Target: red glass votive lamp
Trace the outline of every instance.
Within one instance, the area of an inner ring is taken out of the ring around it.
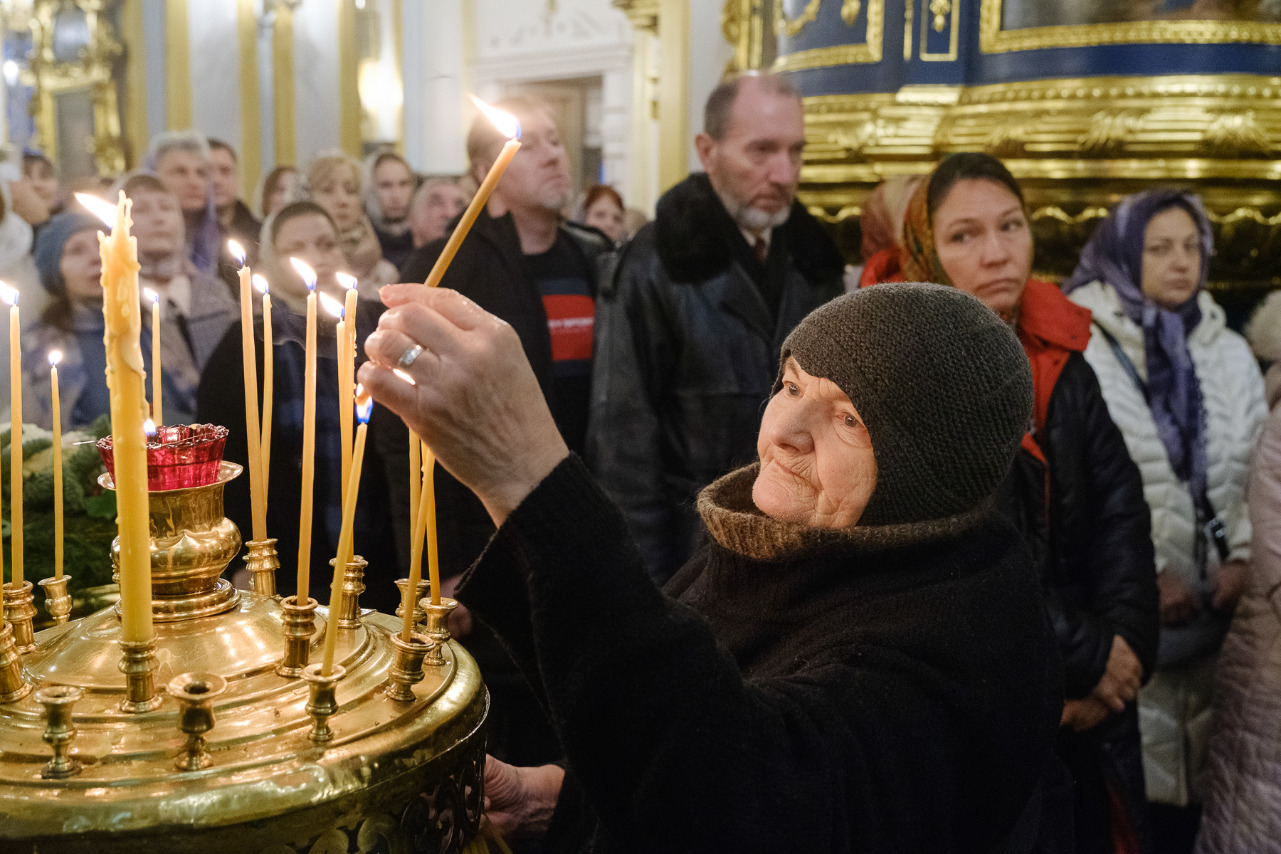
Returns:
[[[147,450],[148,488],[151,492],[204,486],[217,481],[228,431],[225,427],[207,424],[160,426],[153,433],[148,435]],[[108,435],[96,443],[101,456],[114,481],[114,467],[112,436]]]

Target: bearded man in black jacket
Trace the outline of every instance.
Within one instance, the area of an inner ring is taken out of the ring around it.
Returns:
[[[704,130],[694,141],[705,172],[692,175],[660,198],[655,218],[625,247],[615,275],[603,282],[598,308],[588,460],[603,487],[619,504],[651,574],[660,582],[674,574],[703,538],[703,527],[693,506],[696,493],[718,476],[753,459],[761,413],[778,368],[777,355],[786,336],[809,311],[840,293],[843,261],[830,238],[795,199],[805,139],[802,102],[797,92],[784,78],[749,73],[716,87],[706,103]]]

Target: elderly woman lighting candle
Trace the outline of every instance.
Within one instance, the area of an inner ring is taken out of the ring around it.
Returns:
[[[381,292],[390,308],[366,344],[372,360],[360,369],[360,381],[423,437],[447,469],[476,492],[499,528],[458,594],[503,637],[525,672],[535,677],[565,751],[566,765],[522,769],[491,761],[486,770],[490,820],[509,834],[544,835],[548,851],[580,851],[613,839],[641,851],[1028,851],[1039,817],[1038,784],[1049,762],[1062,702],[1036,574],[1015,532],[993,514],[993,496],[1021,439],[1033,402],[1029,366],[1012,331],[977,301],[950,288],[898,284],[849,295],[814,311],[787,339],[758,440],[760,462],[725,476],[701,493],[698,504],[713,541],[660,592],[647,575],[618,508],[603,494],[560,437],[513,329],[454,292],[399,286]],[[416,345],[424,348],[409,370],[417,385],[401,382],[390,370]]]
[[[266,522],[267,536],[275,538],[283,569],[277,574],[277,591],[286,596],[296,592],[303,468],[305,319],[307,288],[288,258],[297,257],[315,270],[318,290],[337,300],[345,294],[336,277],[344,264],[336,228],[325,210],[312,202],[297,202],[286,205],[264,223],[258,269],[271,283],[271,348],[267,349],[260,312],[253,323],[259,388],[265,393],[266,351],[272,367],[271,401],[263,400],[260,412],[272,412],[271,455],[264,476],[271,485]],[[335,325],[322,311],[318,323],[313,502],[310,551],[309,595],[325,602],[341,526],[342,483]],[[387,498],[386,477],[405,478],[403,449],[387,464],[374,444],[378,424],[396,420],[377,406],[370,427],[370,438],[353,526],[356,551],[371,562],[362,604],[392,613],[398,601],[394,579],[403,573],[394,538],[388,537],[382,524],[392,511]],[[197,395],[198,418],[230,425],[245,425],[241,325],[233,325],[211,358]],[[251,504],[245,477],[229,482],[225,497],[226,514],[244,530],[249,531]],[[243,428],[231,430],[225,452],[227,460],[246,461],[249,450]],[[357,313],[361,340],[373,329],[383,306],[366,302]]]

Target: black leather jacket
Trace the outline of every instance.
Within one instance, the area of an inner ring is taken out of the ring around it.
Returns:
[[[809,311],[841,292],[843,261],[828,236],[799,203],[794,204],[787,223],[773,230],[769,258],[763,268],[751,255],[746,242],[716,196],[706,175],[694,174],[665,194],[659,203],[655,222],[643,228],[623,251],[616,274],[603,282],[598,300],[591,417],[587,447],[589,464],[608,493],[620,504],[651,574],[664,581],[689,557],[701,536],[701,526],[693,507],[697,492],[723,473],[755,459],[760,417],[778,371],[777,360],[784,338]],[[763,292],[777,295],[778,309],[772,313]]]
[[[1045,509],[1044,465],[1022,449],[1001,491],[1002,505],[1024,535],[1041,570],[1047,602],[1064,662],[1067,698],[1089,695],[1104,673],[1114,634],[1122,636],[1142,662],[1146,675],[1155,668],[1158,623],[1153,549],[1150,534],[1150,514],[1144,499],[1139,471],[1128,455],[1122,435],[1110,417],[1095,374],[1080,353],[1071,354],[1052,392],[1046,422],[1036,438],[1050,469],[1048,527]]]

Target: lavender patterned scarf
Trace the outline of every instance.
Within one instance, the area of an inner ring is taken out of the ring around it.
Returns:
[[[1187,484],[1199,504],[1206,492],[1207,454],[1201,388],[1187,344],[1188,336],[1202,317],[1195,295],[1172,311],[1158,305],[1141,292],[1141,280],[1145,230],[1153,216],[1174,206],[1186,210],[1197,225],[1201,247],[1200,289],[1205,287],[1213,245],[1209,220],[1198,196],[1173,189],[1155,189],[1126,197],[1099,226],[1083,249],[1078,266],[1062,287],[1065,294],[1092,281],[1101,281],[1112,287],[1119,297],[1123,313],[1142,328],[1147,369],[1147,400],[1159,434],[1175,474]]]

